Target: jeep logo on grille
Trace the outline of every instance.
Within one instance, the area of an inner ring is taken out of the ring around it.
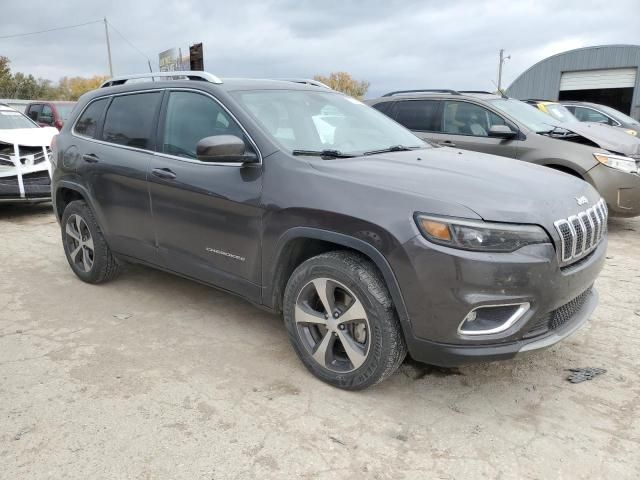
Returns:
[[[581,197],[575,197],[575,199],[577,202],[578,206],[581,206],[588,203],[588,199],[584,196],[579,196]]]

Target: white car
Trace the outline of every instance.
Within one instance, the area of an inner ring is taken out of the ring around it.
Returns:
[[[58,132],[55,127],[46,127],[42,128],[22,113],[4,104],[0,104],[0,203],[36,202],[49,200],[51,196],[50,188],[51,180],[50,148],[52,139]]]

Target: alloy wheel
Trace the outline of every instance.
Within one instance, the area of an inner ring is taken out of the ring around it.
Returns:
[[[363,305],[353,292],[340,282],[327,278],[318,278],[309,282],[301,289],[296,302],[294,316],[299,337],[307,350],[315,361],[332,372],[347,373],[357,369],[366,361],[370,347],[370,327],[368,317]]]
[[[92,236],[85,220],[77,214],[72,214],[67,220],[65,227],[65,237],[70,258],[72,263],[80,270],[86,272],[90,271],[94,262],[94,245]]]

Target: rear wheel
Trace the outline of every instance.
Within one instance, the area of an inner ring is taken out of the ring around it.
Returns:
[[[378,271],[369,260],[353,252],[340,251],[323,254],[306,261],[295,270],[287,285],[284,301],[284,318],[290,339],[298,355],[307,368],[320,379],[337,387],[354,390],[366,388],[383,380],[395,371],[406,355],[406,347],[389,293]]]
[[[118,274],[119,266],[111,251],[105,241],[91,210],[83,200],[76,200],[68,204],[64,210],[61,222],[62,238],[65,254],[72,270],[80,279],[86,282],[95,284],[104,282],[113,278]]]

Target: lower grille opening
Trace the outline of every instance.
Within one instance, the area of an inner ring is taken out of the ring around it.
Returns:
[[[593,286],[590,286],[588,289],[570,301],[556,309],[548,313],[542,315],[530,321],[528,329],[523,338],[531,338],[548,332],[560,328],[572,319],[582,308],[592,290]]]

